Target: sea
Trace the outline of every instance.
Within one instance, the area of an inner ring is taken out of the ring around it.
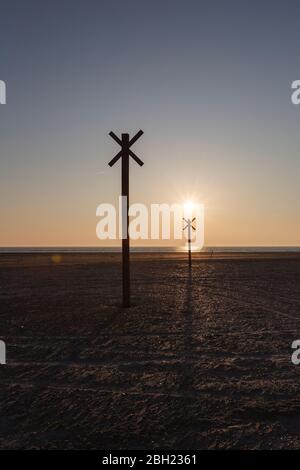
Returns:
[[[19,253],[116,253],[121,252],[121,247],[89,247],[84,246],[80,247],[0,247],[0,254]],[[193,246],[193,252],[216,253],[265,253],[267,252],[272,253],[291,253],[300,252],[300,246],[211,246],[205,246],[198,250]],[[183,252],[187,251],[185,247],[131,247],[129,251],[139,253],[162,253]]]

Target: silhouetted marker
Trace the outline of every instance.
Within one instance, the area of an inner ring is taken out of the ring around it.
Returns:
[[[131,139],[129,139],[129,133],[123,133],[121,139],[112,132],[108,133],[121,147],[120,152],[108,163],[111,167],[122,157],[122,197],[126,197],[125,205],[122,203],[122,272],[123,294],[123,307],[130,307],[130,270],[129,247],[129,217],[128,213],[129,209],[129,159],[130,155],[141,167],[144,163],[134,154],[130,148],[143,134],[142,129]]]
[[[189,267],[191,267],[192,260],[191,255],[191,232],[192,230],[196,230],[194,226],[192,224],[196,220],[195,216],[192,220],[183,218],[187,225],[182,229],[184,230],[188,229],[188,251],[189,263]]]

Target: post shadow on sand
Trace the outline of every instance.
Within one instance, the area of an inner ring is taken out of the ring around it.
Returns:
[[[184,305],[184,347],[183,351],[184,373],[185,374],[184,379],[186,385],[192,386],[191,367],[190,361],[191,362],[193,346],[193,339],[192,335],[193,331],[193,312],[192,289],[193,286],[192,281],[192,265],[193,264],[189,263],[188,267],[186,287],[186,295]]]
[[[193,427],[193,422],[195,421],[194,412],[195,397],[194,396],[194,373],[193,352],[194,348],[193,341],[193,294],[192,290],[193,284],[192,269],[192,265],[189,263],[187,267],[185,285],[185,295],[182,312],[183,316],[183,342],[182,349],[180,353],[180,367],[178,370],[178,377],[180,389],[181,400],[181,411],[178,416],[177,426],[179,426],[181,430],[181,437],[176,446],[185,447],[192,444],[190,431]]]
[[[185,368],[184,366],[185,374],[184,379],[188,379],[187,382],[190,386],[192,382],[190,362],[192,354],[192,339],[193,317],[192,292],[192,257],[191,246],[192,230],[196,230],[192,223],[197,219],[194,217],[193,219],[189,219],[182,218],[186,224],[182,231],[188,229],[188,267],[186,289],[186,295],[184,307],[184,349],[184,358]]]

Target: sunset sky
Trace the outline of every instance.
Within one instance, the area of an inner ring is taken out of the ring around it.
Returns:
[[[109,168],[108,163],[119,149],[108,135],[109,131],[134,133],[142,128],[145,134],[133,148],[146,164],[141,168],[132,161],[130,173],[131,201],[148,205],[152,203],[177,203],[191,198],[205,205],[205,244],[211,246],[300,245],[299,185],[300,163],[300,108],[291,103],[291,83],[300,78],[300,53],[299,2],[268,1],[134,0],[53,0],[49,2],[30,0],[2,0],[0,7],[0,78],[7,84],[7,105],[0,105],[0,217],[1,223],[0,246],[96,246],[104,243],[96,239],[96,207],[102,202],[116,203],[120,191],[120,165]]]

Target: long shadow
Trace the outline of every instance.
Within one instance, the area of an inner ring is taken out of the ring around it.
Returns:
[[[202,423],[199,414],[199,405],[195,388],[195,384],[197,380],[197,369],[195,359],[197,357],[196,353],[195,344],[194,315],[195,315],[193,295],[193,276],[192,265],[188,265],[185,301],[183,305],[184,337],[184,341],[182,355],[182,362],[181,385],[183,400],[182,404],[183,408],[182,431],[182,435],[178,445],[188,448],[199,445],[199,434],[205,429],[206,425]]]
[[[193,300],[192,296],[193,292],[192,266],[189,264],[187,268],[187,276],[185,284],[185,296],[183,304],[182,316],[183,326],[183,342],[180,356],[179,382],[180,390],[182,398],[180,406],[181,408],[179,415],[179,419],[180,435],[176,444],[180,448],[189,448],[192,444],[193,438],[192,436],[194,424],[193,412],[194,410],[194,375],[193,352]]]
[[[186,295],[183,307],[184,335],[183,349],[182,366],[181,387],[186,398],[185,401],[185,406],[189,407],[190,397],[193,390],[194,376],[194,368],[192,363],[193,355],[193,303],[192,296],[193,292],[192,273],[192,266],[189,264],[188,269],[186,285]]]

